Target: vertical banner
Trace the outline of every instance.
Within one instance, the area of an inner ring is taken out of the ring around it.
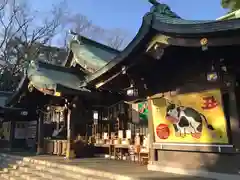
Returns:
[[[184,143],[227,144],[228,143],[227,128],[225,116],[223,110],[222,99],[220,90],[209,90],[204,92],[194,93],[182,94],[171,97],[166,97],[152,100],[153,114],[154,127],[155,135],[155,142]]]
[[[26,136],[27,145],[29,148],[33,148],[36,144],[37,132],[37,127],[38,123],[35,119],[34,121],[29,121],[28,123],[27,130],[28,132]]]
[[[148,106],[147,101],[139,103],[138,102],[138,107],[139,117],[140,121],[147,122],[148,120]]]
[[[147,101],[143,101],[145,102],[135,103],[137,104],[132,104],[132,119],[133,123],[137,124],[141,123],[139,124],[147,124],[148,122],[148,106]]]
[[[38,124],[36,120],[34,121],[29,121],[28,124],[28,129],[27,138],[30,139],[35,139],[37,135],[37,124]]]

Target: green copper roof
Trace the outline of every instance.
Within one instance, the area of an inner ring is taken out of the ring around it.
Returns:
[[[220,21],[212,20],[204,21],[206,20],[185,20],[181,18],[175,13],[171,11],[170,7],[165,4],[158,3],[156,0],[149,0],[153,5],[150,14],[152,14],[152,19],[151,28],[152,28],[163,34],[173,34],[176,36],[182,36],[195,37],[196,39],[196,35],[201,36],[206,36],[207,34],[210,36],[221,32],[224,34],[229,31],[233,31],[237,30],[237,32],[240,28],[240,21],[236,20],[224,20]]]
[[[120,52],[116,50],[104,45],[78,35],[74,35],[74,38],[71,40],[69,45],[70,49],[73,53],[73,59],[71,64],[73,65],[78,64],[84,68],[89,69],[93,70],[91,71],[93,72],[104,66],[111,60]]]
[[[205,23],[212,22],[212,20],[206,20],[208,21],[202,20],[185,20],[183,19],[174,12],[172,11],[171,10],[169,6],[165,4],[158,3],[156,2],[151,9],[150,13],[153,13],[154,17],[155,15],[156,20],[163,22],[161,23],[178,24],[192,24]]]
[[[219,20],[226,20],[240,18],[240,9],[238,10],[237,10],[233,12],[227,14],[216,19]]]
[[[143,18],[142,25],[137,34],[134,38],[124,50],[120,53],[110,62],[92,74],[89,74],[86,78],[88,84],[95,85],[102,84],[106,82],[106,79],[110,80],[112,75],[113,78],[118,72],[120,74],[122,67],[122,63],[125,66],[131,66],[136,59],[136,56],[140,53],[144,52],[156,35],[162,35],[171,37],[175,38],[176,37],[184,39],[196,40],[201,46],[200,39],[204,37],[206,38],[210,37],[217,36],[221,37],[229,35],[234,32],[240,32],[240,21],[235,19],[231,20],[220,21],[212,20],[185,20],[172,11],[168,5],[159,3],[155,0],[148,0],[153,5],[150,12],[147,13]],[[182,45],[183,47],[185,42],[182,41],[177,43]]]
[[[213,20],[186,20],[179,18],[176,17],[170,18],[168,16],[155,12],[155,17],[157,21],[161,21],[161,23],[177,24],[183,24],[181,25],[187,24],[185,25],[190,24],[199,24],[213,22]]]
[[[71,72],[69,68],[66,68],[43,63],[41,62],[36,63],[32,62],[27,70],[27,74],[30,81],[37,89],[45,88],[57,91],[57,86],[60,85],[67,88],[75,90],[79,90],[82,91],[82,89],[80,86],[83,79],[83,76],[82,78],[78,76]]]

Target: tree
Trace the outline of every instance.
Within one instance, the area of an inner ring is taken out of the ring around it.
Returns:
[[[1,64],[0,62],[1,76],[0,89],[9,90],[14,90],[19,80],[23,73],[24,69],[32,59],[33,60],[37,59],[40,52],[40,48],[44,45],[48,45],[55,36],[61,31],[62,27],[62,21],[65,14],[65,2],[62,2],[52,8],[51,12],[45,13],[40,12],[36,11],[32,11],[28,5],[28,1],[26,0],[21,1],[17,0],[2,0],[0,8],[0,56]]]
[[[221,4],[223,8],[228,9],[230,12],[240,9],[240,0],[221,0]]]
[[[69,30],[73,31],[74,32],[80,34],[87,34],[89,31],[92,26],[93,28],[93,25],[91,21],[85,16],[79,13],[75,14],[66,13],[68,14],[63,18],[62,25],[64,28],[61,34],[58,39],[58,43],[61,47],[66,48],[67,48],[68,43],[70,39],[69,38]]]
[[[122,49],[127,45],[128,41],[128,34],[122,30],[120,29],[113,29],[106,32],[106,41],[107,45],[115,49],[120,50]]]
[[[87,37],[98,42],[105,44],[113,48],[118,49],[122,49],[126,44],[127,36],[129,35],[123,31],[119,29],[106,29],[96,25],[84,15],[77,13],[79,14],[74,14],[69,16],[66,21],[67,23],[67,27],[79,34]]]
[[[50,12],[46,12],[34,11],[29,5],[29,0],[0,0],[0,90],[14,90],[18,84],[24,72],[25,67],[27,67],[30,61],[38,59],[41,54],[41,48],[50,47],[52,40],[60,39],[60,44],[65,48],[68,40],[68,31],[71,29],[76,32],[99,42],[110,46],[117,49],[121,49],[126,41],[125,42],[126,33],[118,29],[108,30],[94,24],[85,16],[79,13],[75,14],[70,14],[68,11],[66,1],[63,0],[61,3],[53,6]],[[48,57],[48,61],[52,59]]]

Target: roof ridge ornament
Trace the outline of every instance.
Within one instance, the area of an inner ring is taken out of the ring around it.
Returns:
[[[175,12],[173,12],[169,6],[165,4],[161,3],[160,3],[156,0],[149,0],[147,1],[153,5],[151,8],[150,12],[153,13],[159,14],[173,18],[176,18],[181,19],[180,15],[179,17]]]
[[[31,60],[29,64],[30,67],[36,69],[37,69],[38,65],[38,62],[37,62],[33,60]]]
[[[81,35],[80,35],[72,30],[69,30],[69,34],[72,35],[72,41],[78,41],[76,42],[81,43]]]

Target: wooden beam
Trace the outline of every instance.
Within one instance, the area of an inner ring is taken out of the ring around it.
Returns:
[[[73,147],[73,126],[72,122],[73,123],[71,119],[71,110],[72,109],[68,108],[67,113],[67,148],[66,157],[67,159],[71,159],[76,157]]]
[[[38,134],[37,139],[38,137],[37,142],[37,154],[39,155],[44,153],[44,129],[43,122],[44,124],[43,119],[43,114],[44,113],[40,112],[38,114]]]
[[[154,129],[153,120],[152,103],[152,99],[150,98],[147,99],[148,107],[148,133],[149,149],[149,161],[150,163],[154,161],[157,161],[156,151],[153,147],[153,144],[155,140],[154,139]]]
[[[240,140],[239,142],[240,131],[239,126],[240,128],[240,123],[238,111],[237,106],[235,90],[235,86],[236,82],[235,77],[231,76],[229,91],[228,90],[229,96],[229,109],[230,119],[229,117],[230,122],[231,136],[230,136],[232,143],[236,149],[240,149]]]

